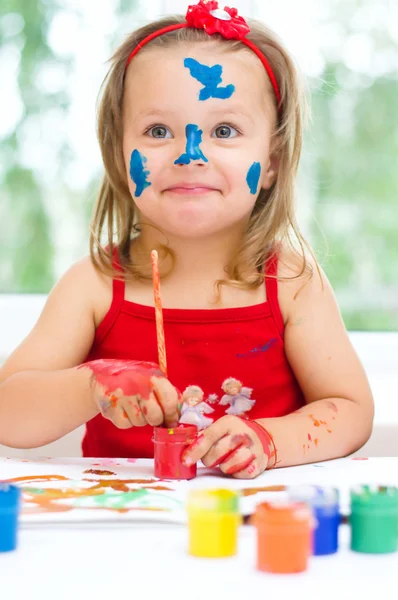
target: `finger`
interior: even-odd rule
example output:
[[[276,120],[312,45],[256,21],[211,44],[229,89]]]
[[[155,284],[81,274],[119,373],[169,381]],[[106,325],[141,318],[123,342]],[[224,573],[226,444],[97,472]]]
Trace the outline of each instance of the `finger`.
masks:
[[[151,392],[148,399],[141,399],[140,403],[142,411],[147,423],[152,426],[159,426],[163,424],[164,418],[163,412],[161,407],[153,392]]]
[[[250,448],[244,446],[240,446],[230,457],[219,465],[221,471],[227,475],[234,475],[245,470],[249,468],[252,463],[256,460],[256,456]]]
[[[130,421],[131,426],[141,427],[146,425],[147,423],[145,416],[142,411],[140,403],[140,396],[136,395],[132,396],[123,398],[120,406],[122,413],[123,418]]]
[[[153,392],[162,410],[164,423],[166,427],[175,427],[178,425],[179,415],[178,409],[179,401],[178,393],[175,387],[171,384],[169,380],[156,377],[152,377],[151,381],[153,385]]]
[[[204,465],[209,468],[213,468],[217,467],[220,463],[225,461],[240,447],[240,443],[233,443],[233,436],[229,434],[226,434],[212,445],[209,451],[201,459]]]
[[[263,468],[260,467],[258,459],[253,460],[247,467],[237,472],[232,474],[233,477],[239,479],[252,479],[254,478],[265,470],[265,467]]]
[[[223,417],[212,424],[199,434],[191,445],[187,447],[182,456],[182,461],[187,467],[195,463],[204,457],[209,451],[213,445],[226,435],[228,434],[229,427],[231,423],[229,417]]]

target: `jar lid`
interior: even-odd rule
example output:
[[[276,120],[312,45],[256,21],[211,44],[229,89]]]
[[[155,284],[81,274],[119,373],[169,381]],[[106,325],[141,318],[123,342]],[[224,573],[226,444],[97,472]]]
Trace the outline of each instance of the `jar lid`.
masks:
[[[288,487],[288,497],[294,501],[307,503],[314,507],[330,506],[338,504],[339,500],[339,494],[338,489],[330,486],[323,487],[312,485],[298,485]]]
[[[269,502],[261,503],[257,505],[254,520],[255,523],[266,523],[269,525],[289,525],[312,524],[312,509],[305,503],[286,500],[287,501]]]
[[[20,488],[18,486],[12,485],[6,482],[0,482],[0,509],[16,508],[19,504],[21,492]]]
[[[394,486],[368,485],[359,485],[351,489],[351,502],[354,507],[367,507],[371,508],[390,507],[394,507],[398,508],[398,488]]]
[[[154,441],[157,442],[173,443],[174,442],[187,442],[194,441],[198,431],[197,426],[193,425],[183,424],[179,424],[176,428],[158,427],[154,427]]]
[[[202,512],[234,513],[238,513],[239,509],[239,496],[237,492],[229,489],[197,489],[189,491],[187,502],[187,507],[188,511]]]

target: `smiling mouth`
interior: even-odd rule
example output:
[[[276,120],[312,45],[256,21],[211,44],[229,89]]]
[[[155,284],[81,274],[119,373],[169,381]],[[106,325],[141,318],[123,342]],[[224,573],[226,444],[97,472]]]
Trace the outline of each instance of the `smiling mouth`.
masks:
[[[205,186],[174,186],[176,187],[169,188],[164,191],[179,195],[201,195],[216,191],[214,188],[210,188]]]

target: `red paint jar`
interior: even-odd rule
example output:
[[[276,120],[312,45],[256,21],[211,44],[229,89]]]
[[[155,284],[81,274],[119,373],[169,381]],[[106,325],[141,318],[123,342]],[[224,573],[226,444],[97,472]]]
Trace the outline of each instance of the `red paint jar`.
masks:
[[[193,442],[197,434],[197,427],[193,425],[180,424],[175,428],[155,427],[153,440],[154,444],[154,471],[155,477],[162,479],[182,479],[187,480],[196,477],[197,469],[196,463],[190,466],[185,466],[182,462],[182,456],[188,445]]]

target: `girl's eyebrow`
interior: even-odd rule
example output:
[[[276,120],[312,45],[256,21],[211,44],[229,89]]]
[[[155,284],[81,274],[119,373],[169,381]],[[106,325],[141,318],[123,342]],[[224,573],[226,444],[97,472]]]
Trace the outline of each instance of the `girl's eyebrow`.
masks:
[[[220,115],[224,120],[228,117],[238,117],[243,118],[254,123],[254,120],[250,113],[239,107],[230,107],[227,109],[221,107],[214,109],[210,110],[208,114],[214,116]],[[149,108],[139,112],[135,117],[139,119],[150,117],[168,117],[173,116],[178,113],[174,110],[170,110],[159,108],[153,107],[155,108]]]

